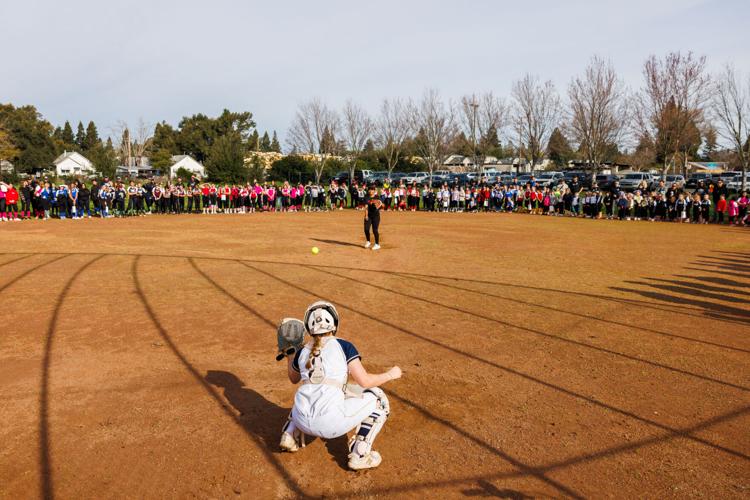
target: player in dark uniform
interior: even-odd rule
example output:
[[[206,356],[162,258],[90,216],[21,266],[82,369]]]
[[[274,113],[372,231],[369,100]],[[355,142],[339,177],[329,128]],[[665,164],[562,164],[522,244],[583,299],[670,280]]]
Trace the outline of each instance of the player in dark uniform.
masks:
[[[374,237],[375,243],[371,250],[380,250],[379,239],[380,209],[382,206],[382,202],[377,195],[377,191],[373,186],[368,190],[367,207],[365,211],[364,225],[364,229],[366,240],[365,248],[371,248],[370,235],[370,231],[371,227]]]

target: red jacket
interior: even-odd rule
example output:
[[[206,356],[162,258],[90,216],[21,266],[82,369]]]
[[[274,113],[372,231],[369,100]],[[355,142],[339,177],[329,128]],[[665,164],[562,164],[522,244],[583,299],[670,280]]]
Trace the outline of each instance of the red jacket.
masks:
[[[11,188],[9,188],[6,194],[6,204],[17,204],[17,202],[19,198],[19,194],[15,187]]]
[[[716,210],[719,212],[726,212],[727,210],[727,201],[724,199],[720,199],[719,201],[718,199],[716,206]]]

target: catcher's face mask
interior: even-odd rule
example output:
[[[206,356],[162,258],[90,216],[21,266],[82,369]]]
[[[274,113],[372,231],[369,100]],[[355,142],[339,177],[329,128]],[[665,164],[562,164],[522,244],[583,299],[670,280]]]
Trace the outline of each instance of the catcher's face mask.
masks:
[[[305,316],[305,326],[308,332],[312,335],[319,335],[334,332],[337,330],[339,318],[335,307],[330,303],[321,301],[313,304],[307,309]]]

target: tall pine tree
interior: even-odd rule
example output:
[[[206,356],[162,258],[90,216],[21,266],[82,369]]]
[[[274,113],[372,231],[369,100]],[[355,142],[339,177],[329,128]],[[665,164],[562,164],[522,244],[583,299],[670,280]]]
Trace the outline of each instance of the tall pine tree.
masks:
[[[85,152],[91,150],[101,143],[100,139],[98,135],[98,131],[96,126],[93,121],[90,121],[87,126],[82,148]]]
[[[83,124],[79,121],[77,128],[77,131],[75,139],[75,143],[77,147],[81,150],[83,150],[86,136],[85,130]]]
[[[559,128],[555,128],[552,133],[549,140],[547,149],[548,157],[556,166],[561,167],[566,166],[568,161],[572,159],[573,154],[572,149],[568,141],[562,133]]]
[[[258,133],[257,129],[254,129],[248,140],[248,146],[251,151],[259,151],[260,149],[260,137]]]
[[[75,139],[73,131],[70,124],[67,120],[63,127],[61,136],[63,144],[68,148],[71,148],[75,143]]]
[[[268,152],[271,151],[271,143],[270,138],[266,130],[263,135],[260,141],[260,150],[264,152]]]
[[[274,130],[273,132],[271,144],[270,149],[274,152],[281,153],[281,147],[279,142],[278,139],[276,131]]]

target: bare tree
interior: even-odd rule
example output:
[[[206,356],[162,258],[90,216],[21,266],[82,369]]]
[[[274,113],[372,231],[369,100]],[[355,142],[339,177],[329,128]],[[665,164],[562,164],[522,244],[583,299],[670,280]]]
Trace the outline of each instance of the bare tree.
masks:
[[[746,175],[750,159],[747,146],[750,141],[750,128],[747,123],[750,118],[750,76],[744,82],[731,65],[727,65],[722,73],[717,76],[714,87],[713,98],[713,110],[720,124],[719,133],[731,143],[738,157],[742,169],[741,186],[741,191],[746,190]]]
[[[340,121],[336,112],[316,98],[299,106],[288,133],[288,144],[296,151],[312,154],[316,158],[315,169],[316,183],[320,183],[326,161],[335,153],[337,146],[336,138],[339,133]]]
[[[371,139],[374,128],[374,123],[368,114],[362,107],[350,100],[347,100],[342,111],[343,125],[343,133],[347,152],[349,156],[349,180],[350,184],[354,182],[355,177],[356,163],[369,139]]]
[[[628,120],[627,98],[624,85],[618,77],[612,63],[594,56],[582,76],[574,78],[568,88],[569,105],[568,126],[569,134],[574,141],[594,176],[614,144],[619,144],[627,128]]]
[[[428,88],[419,102],[410,102],[408,108],[408,117],[411,130],[416,136],[415,142],[418,151],[426,163],[430,174],[429,186],[432,186],[432,174],[441,164],[447,153],[447,146],[456,134],[456,127],[454,110],[443,102],[436,90]]]
[[[138,124],[135,130],[135,136],[133,144],[133,150],[135,154],[136,161],[138,166],[143,166],[143,159],[147,154],[150,151],[153,140],[152,132],[154,128],[151,124],[147,123],[141,118],[139,118]]]
[[[495,134],[495,139],[505,126],[507,118],[507,108],[503,100],[497,97],[491,92],[479,94],[478,98],[475,94],[462,97],[459,108],[459,122],[463,132],[470,138],[472,146],[474,167],[479,171],[482,167],[477,160],[479,155],[478,144],[478,138],[486,138],[491,134]]]
[[[133,135],[127,122],[123,120],[118,121],[116,125],[111,128],[112,135],[120,140],[117,145],[121,162],[126,167],[142,166],[144,158],[150,150],[153,140],[152,133],[153,127],[142,119],[139,119],[138,124]]]
[[[546,145],[552,132],[559,122],[561,111],[560,99],[552,81],[541,82],[538,77],[528,74],[522,79],[515,82],[512,89],[513,107],[513,122],[520,141],[519,150],[525,149],[526,160],[534,166],[544,155]]]
[[[665,175],[670,165],[676,165],[679,155],[684,154],[684,164],[686,168],[688,153],[694,142],[694,135],[690,132],[700,125],[703,119],[704,106],[709,96],[710,79],[705,72],[706,57],[696,57],[690,52],[684,54],[671,52],[662,60],[652,55],[644,63],[643,72],[645,84],[636,97],[636,121],[639,135],[646,134],[653,139],[657,155],[662,159],[662,171]]]
[[[391,100],[385,99],[382,104],[380,109],[380,113],[375,123],[375,139],[377,144],[382,150],[386,160],[388,175],[390,176],[398,161],[403,147],[404,142],[409,133],[409,126],[406,107],[400,99],[396,98]]]

